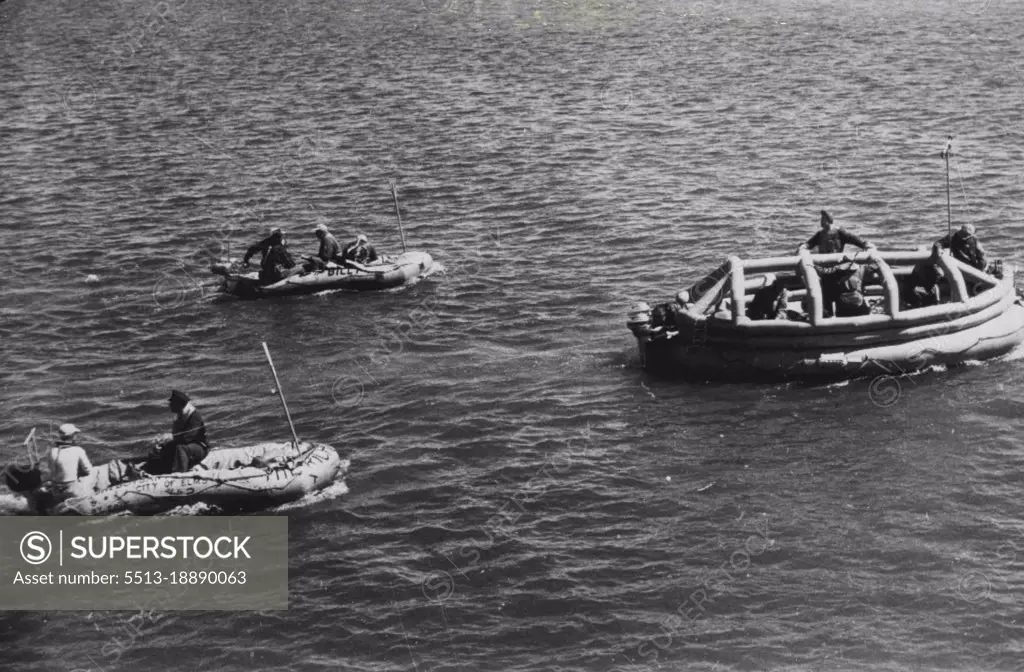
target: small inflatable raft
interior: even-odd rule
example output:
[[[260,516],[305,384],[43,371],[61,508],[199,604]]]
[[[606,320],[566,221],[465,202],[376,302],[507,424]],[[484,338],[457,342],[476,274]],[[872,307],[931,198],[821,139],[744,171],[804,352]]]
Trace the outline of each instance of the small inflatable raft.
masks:
[[[153,515],[184,505],[205,504],[227,511],[254,511],[297,500],[308,494],[322,490],[345,476],[350,463],[342,459],[333,447],[321,444],[302,443],[297,448],[291,443],[268,443],[244,448],[212,450],[204,461],[189,471],[165,475],[141,475],[130,460],[118,460],[93,468],[92,494],[56,502],[46,485],[22,494],[28,498],[31,506],[41,514],[99,516],[127,512],[139,515]]]
[[[897,376],[934,366],[984,360],[1008,353],[1024,341],[1024,305],[1014,286],[1014,269],[997,262],[982,271],[961,262],[942,251],[935,264],[943,271],[938,305],[909,308],[906,301],[907,279],[914,266],[930,259],[930,251],[869,251],[852,256],[852,260],[870,267],[877,279],[872,283],[865,279],[864,296],[871,313],[854,317],[829,317],[824,305],[821,280],[814,266],[835,264],[850,256],[839,254],[811,254],[805,250],[798,256],[748,260],[733,257],[690,289],[679,291],[675,301],[652,307],[642,301],[631,307],[626,324],[637,338],[642,365],[648,372],[708,380],[840,379],[886,375]],[[753,293],[778,279],[789,292],[788,319],[751,319],[747,314]]]
[[[330,262],[324,270],[301,272],[269,285],[261,284],[258,270],[243,269],[237,262],[225,261],[214,263],[211,267],[211,272],[224,278],[222,287],[225,292],[243,298],[251,299],[274,296],[307,294],[328,290],[342,290],[363,291],[387,289],[401,286],[430,271],[433,265],[431,256],[424,252],[408,252],[395,256],[383,256],[373,263],[364,265],[353,262],[341,265]]]

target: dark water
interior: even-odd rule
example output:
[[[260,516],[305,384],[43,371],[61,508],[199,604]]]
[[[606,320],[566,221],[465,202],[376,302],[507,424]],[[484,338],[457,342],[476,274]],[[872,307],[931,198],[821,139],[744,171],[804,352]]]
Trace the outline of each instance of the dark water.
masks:
[[[669,384],[643,375],[624,319],[631,300],[664,300],[730,255],[788,252],[815,230],[819,208],[879,245],[920,245],[946,232],[944,136],[958,137],[950,172],[954,221],[972,221],[995,256],[1024,259],[1021,3],[1002,0],[822,3],[787,0],[530,4],[499,0],[73,2],[10,0],[0,5],[0,197],[7,271],[0,280],[1,456],[12,457],[30,428],[72,420],[86,431],[96,460],[131,452],[170,423],[163,402],[172,386],[190,391],[221,444],[243,444],[289,436],[259,343],[270,346],[300,435],[336,445],[353,462],[347,489],[291,509],[291,608],[286,612],[166,613],[131,642],[118,629],[129,613],[7,613],[0,617],[1,667],[14,670],[743,670],[1018,669],[1024,656],[1020,419],[1024,396],[1016,358],[891,382],[811,388]],[[410,289],[362,297],[342,293],[248,304],[215,298],[207,255],[239,252],[272,225],[286,226],[294,247],[314,251],[312,228],[323,221],[344,240],[363,230],[383,252],[401,248],[389,180],[397,183],[408,246],[431,252],[445,269]]]

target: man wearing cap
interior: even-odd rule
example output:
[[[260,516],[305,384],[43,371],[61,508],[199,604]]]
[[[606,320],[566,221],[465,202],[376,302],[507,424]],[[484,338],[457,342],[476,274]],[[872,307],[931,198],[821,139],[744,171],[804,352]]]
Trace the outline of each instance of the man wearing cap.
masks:
[[[373,246],[369,244],[366,236],[360,233],[354,242],[350,243],[345,249],[342,255],[343,261],[352,261],[363,264],[375,261],[379,258]]]
[[[812,249],[817,246],[819,254],[839,253],[843,252],[846,244],[853,244],[865,250],[876,248],[873,244],[868,243],[858,236],[848,232],[841,228],[832,229],[833,218],[827,211],[821,210],[821,230],[814,234],[807,242],[802,244],[799,249]]]
[[[49,462],[52,493],[58,502],[71,498],[89,495],[94,491],[94,480],[92,466],[84,449],[75,443],[75,438],[81,432],[74,424],[66,423],[58,427],[58,439],[49,454]]]
[[[208,454],[210,447],[206,437],[206,428],[201,416],[186,394],[174,389],[169,398],[169,408],[176,416],[173,422],[170,436],[158,442],[150,453],[145,472],[152,474],[162,474],[187,471],[204,459]]]
[[[975,234],[976,229],[973,225],[964,223],[959,230],[938,240],[937,244],[946,249],[950,249],[952,256],[958,260],[977,269],[984,271],[987,267],[985,253]]]

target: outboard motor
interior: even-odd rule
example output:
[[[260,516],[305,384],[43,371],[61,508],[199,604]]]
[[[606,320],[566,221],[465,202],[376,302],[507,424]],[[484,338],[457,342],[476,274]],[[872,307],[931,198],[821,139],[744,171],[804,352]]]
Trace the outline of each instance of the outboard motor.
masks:
[[[210,269],[212,273],[223,276],[229,275],[234,265],[234,261],[230,259],[221,259],[211,263]]]
[[[37,465],[26,467],[10,464],[4,470],[4,477],[5,483],[9,489],[13,492],[23,493],[38,489],[42,484],[43,480],[41,471]]]
[[[651,307],[645,302],[640,301],[631,305],[628,312],[627,325],[637,338],[651,334],[652,316],[651,311]]]
[[[998,279],[1002,280],[1004,277],[1004,266],[1002,260],[996,260],[990,264],[987,270],[989,273]]]

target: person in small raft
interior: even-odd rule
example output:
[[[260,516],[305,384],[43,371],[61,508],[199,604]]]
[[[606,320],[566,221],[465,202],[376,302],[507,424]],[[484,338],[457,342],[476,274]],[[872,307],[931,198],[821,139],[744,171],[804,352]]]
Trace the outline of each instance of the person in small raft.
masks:
[[[904,302],[904,308],[910,309],[938,305],[941,299],[940,282],[945,276],[944,272],[939,264],[940,242],[933,245],[931,255],[928,259],[914,266],[911,273],[901,284],[900,293]]]
[[[825,293],[825,316],[833,315],[832,303],[840,302],[844,304],[838,316],[866,314],[871,310],[864,299],[862,289],[865,270],[856,264],[842,265],[834,267],[814,266],[822,276],[822,288]],[[758,290],[747,309],[747,317],[753,320],[783,320],[806,321],[810,301],[805,298],[802,308],[804,312],[789,310],[790,294],[781,277]],[[820,230],[799,246],[798,251],[815,249],[822,254],[843,252],[847,243],[865,250],[876,249],[873,244],[841,228],[833,228],[834,218],[823,209],[820,213]]]
[[[65,423],[58,428],[58,438],[49,453],[49,464],[52,494],[57,503],[72,498],[86,496],[93,493],[95,485],[94,480],[95,476],[93,467],[85,451],[76,440],[81,431],[72,423]]]
[[[342,264],[343,260],[340,245],[328,228],[323,224],[318,224],[314,231],[319,243],[319,249],[316,256],[307,258],[303,265],[303,270],[307,272],[320,271],[327,269],[329,263]]]
[[[355,262],[361,264],[369,264],[378,260],[379,256],[375,248],[369,242],[367,237],[363,234],[359,234],[353,242],[346,246],[342,253],[342,259],[346,262]]]
[[[877,270],[872,265],[860,264],[847,257],[838,264],[827,266],[815,264],[814,268],[820,276],[823,299],[823,317],[847,317],[871,314],[871,306],[866,300],[863,289],[866,284],[878,281]],[[747,309],[747,317],[753,320],[779,320],[806,321],[810,308],[809,297],[805,297],[802,306],[803,312],[787,309],[791,297],[781,278],[776,278],[773,282],[757,291]]]
[[[204,460],[209,453],[210,447],[206,434],[206,427],[202,417],[186,394],[177,390],[173,390],[168,401],[169,410],[175,414],[171,433],[160,438],[153,447],[143,468],[145,472],[152,475],[174,473],[187,471]]]
[[[783,284],[782,279],[777,277],[772,283],[758,290],[755,294],[747,310],[747,316],[753,320],[785,320],[789,318],[788,307],[790,296],[788,291]]]
[[[843,253],[846,245],[851,244],[859,247],[863,250],[870,250],[875,249],[875,245],[839,227],[833,229],[834,219],[826,210],[820,210],[820,230],[804,243],[799,246],[798,251],[816,249],[820,254]]]

